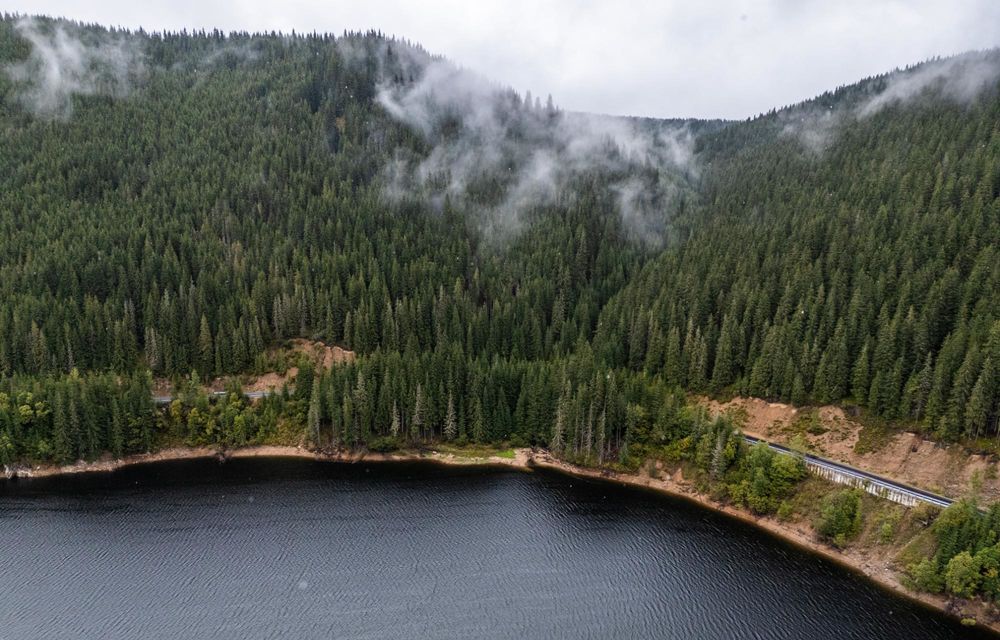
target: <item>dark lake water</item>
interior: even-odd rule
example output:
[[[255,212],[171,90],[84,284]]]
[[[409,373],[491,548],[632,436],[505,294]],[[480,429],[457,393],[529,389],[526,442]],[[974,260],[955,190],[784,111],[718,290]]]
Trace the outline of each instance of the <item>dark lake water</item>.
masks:
[[[220,463],[204,460],[133,467],[111,474],[25,481],[0,487],[0,640],[79,638],[750,638],[913,639],[981,637],[979,633],[883,591],[839,567],[728,518],[687,503],[643,491],[545,473],[439,467],[430,464],[350,465],[287,459],[243,459]]]

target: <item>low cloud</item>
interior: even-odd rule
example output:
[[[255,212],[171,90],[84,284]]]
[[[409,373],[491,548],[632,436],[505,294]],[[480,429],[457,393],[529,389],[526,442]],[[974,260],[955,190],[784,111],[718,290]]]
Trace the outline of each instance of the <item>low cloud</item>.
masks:
[[[382,70],[377,99],[389,115],[420,133],[429,148],[423,155],[399,151],[385,173],[385,194],[397,200],[420,194],[441,205],[445,198],[482,213],[482,226],[489,235],[517,232],[531,209],[570,203],[580,187],[600,181],[630,235],[646,244],[661,244],[672,203],[681,190],[679,184],[696,175],[693,135],[684,124],[567,112],[527,94],[524,98],[471,72],[405,47],[392,47],[380,63]]]
[[[795,137],[807,152],[819,156],[823,154],[835,140],[837,131],[843,120],[845,115],[844,111],[836,109],[830,106],[815,105],[807,107],[800,107],[781,113],[782,127],[782,135]]]
[[[23,63],[7,66],[4,70],[17,87],[19,101],[38,117],[65,119],[72,115],[72,96],[77,95],[106,95],[121,97],[129,94],[134,83],[144,72],[143,55],[132,37],[117,36],[106,33],[85,33],[73,24],[54,22],[42,22],[32,18],[23,18],[16,23],[15,28],[20,36],[31,44],[30,56]]]
[[[884,88],[856,108],[855,113],[862,118],[873,115],[892,105],[908,102],[929,94],[961,104],[968,104],[987,88],[995,87],[1000,79],[1000,52],[995,50],[987,52],[975,52],[940,60],[933,60],[917,66],[894,72],[886,78]]]
[[[933,60],[887,74],[866,82],[867,94],[862,98],[834,106],[832,97],[825,96],[781,112],[778,116],[782,125],[782,134],[795,137],[807,151],[820,155],[835,141],[841,127],[873,116],[889,108],[907,105],[922,99],[943,100],[961,105],[970,105],[982,92],[991,88],[996,89],[1000,80],[1000,50],[972,52],[949,58]]]

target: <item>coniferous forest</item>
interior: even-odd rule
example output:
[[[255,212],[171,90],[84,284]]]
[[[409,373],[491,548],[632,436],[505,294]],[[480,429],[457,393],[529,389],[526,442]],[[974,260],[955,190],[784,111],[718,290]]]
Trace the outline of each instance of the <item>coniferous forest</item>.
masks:
[[[0,462],[77,460],[145,451],[176,441],[227,446],[303,438],[320,448],[386,448],[431,441],[532,444],[580,462],[625,462],[644,447],[687,441],[708,467],[738,463],[718,425],[687,405],[685,394],[750,395],[799,404],[843,403],[949,441],[1000,439],[1000,53],[992,51],[932,61],[858,83],[746,121],[670,121],[590,116],[480,80],[412,44],[378,34],[148,33],[5,15],[0,30]],[[351,349],[358,357],[326,371],[303,361],[295,381],[283,392],[252,403],[237,391],[215,401],[198,390],[204,380],[267,370],[272,350],[298,337]],[[159,379],[173,380],[177,395],[166,409],[153,404],[153,388]],[[781,482],[746,499],[773,511]]]

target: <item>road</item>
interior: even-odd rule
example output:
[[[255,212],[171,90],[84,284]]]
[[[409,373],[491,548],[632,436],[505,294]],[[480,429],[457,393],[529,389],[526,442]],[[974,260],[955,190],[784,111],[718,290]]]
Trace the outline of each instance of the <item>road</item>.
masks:
[[[259,399],[271,395],[273,391],[252,391],[250,392],[245,392],[244,396],[249,399]],[[171,396],[158,396],[154,395],[153,398],[154,403],[158,405],[168,405],[175,399]],[[214,391],[209,394],[212,397],[220,397],[224,396],[228,393],[224,391]]]
[[[916,500],[944,508],[952,504],[954,500],[882,477],[847,465],[810,454],[803,454],[794,451],[784,446],[750,436],[744,436],[747,443],[753,445],[762,442],[779,454],[788,455],[801,455],[807,465],[866,482],[874,487],[881,488],[911,497]],[[271,395],[272,391],[251,391],[244,394],[248,399],[257,399]],[[158,405],[168,405],[173,401],[173,396],[154,396],[153,400]],[[216,391],[209,394],[214,397],[220,397],[226,395],[226,391]]]
[[[882,477],[850,466],[842,463],[836,462],[810,454],[801,454],[781,445],[773,443],[749,436],[744,436],[746,441],[752,445],[763,442],[776,452],[786,455],[801,455],[807,465],[824,469],[869,483],[871,485],[908,496],[920,501],[944,508],[952,504],[954,500]]]

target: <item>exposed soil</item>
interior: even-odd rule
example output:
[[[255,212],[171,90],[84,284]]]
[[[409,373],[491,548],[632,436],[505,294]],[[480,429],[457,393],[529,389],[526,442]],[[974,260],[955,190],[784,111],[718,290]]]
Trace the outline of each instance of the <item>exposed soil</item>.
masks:
[[[335,364],[351,362],[355,360],[355,353],[335,345],[328,345],[319,341],[312,341],[301,339],[296,339],[292,341],[292,350],[301,353],[312,356],[318,368],[328,369]]]
[[[828,458],[849,464],[898,481],[955,498],[968,495],[977,474],[981,484],[980,500],[989,503],[1000,500],[1000,471],[996,457],[971,453],[959,444],[947,445],[928,440],[913,432],[899,432],[888,435],[874,446],[859,447],[863,425],[849,417],[842,408],[834,406],[801,409],[781,403],[770,403],[761,399],[740,397],[724,403],[705,398],[700,399],[714,414],[733,410],[739,418],[745,417],[743,430],[746,434],[788,445],[795,439],[805,442],[809,450]]]
[[[430,450],[426,451],[387,453],[356,451],[320,452],[301,446],[275,445],[257,445],[228,450],[217,449],[212,447],[172,447],[151,453],[130,455],[117,460],[108,455],[92,462],[81,461],[70,465],[40,465],[32,467],[21,467],[16,469],[18,478],[38,478],[51,476],[113,471],[129,466],[162,461],[209,458],[291,457],[344,462],[379,462],[424,460],[459,466],[490,464],[527,468],[532,455],[530,449],[516,449],[512,458],[495,455],[476,456],[458,455]]]
[[[327,370],[337,364],[353,362],[356,356],[354,352],[335,345],[328,345],[322,342],[302,339],[291,340],[289,351],[293,353],[304,354],[311,358],[317,370]],[[249,376],[242,380],[241,386],[245,392],[254,392],[277,391],[293,382],[298,373],[298,367],[292,366],[283,371],[272,371],[256,376]],[[153,396],[173,396],[173,384],[165,378],[156,378],[153,384]],[[205,390],[211,392],[224,391],[232,377],[225,376],[214,379],[204,386]]]
[[[327,370],[337,364],[353,362],[356,356],[354,352],[335,345],[328,345],[322,342],[302,339],[296,339],[291,342],[291,352],[304,354],[311,358],[317,370]],[[269,391],[276,391],[289,384],[294,380],[298,373],[298,367],[293,366],[282,372],[269,372],[253,378],[243,385],[244,390],[248,392]]]

